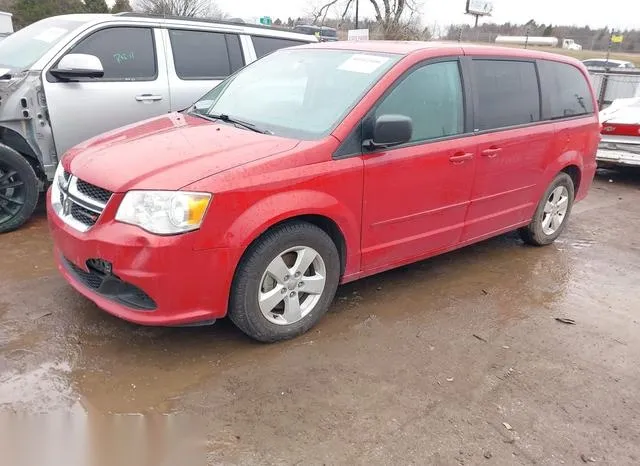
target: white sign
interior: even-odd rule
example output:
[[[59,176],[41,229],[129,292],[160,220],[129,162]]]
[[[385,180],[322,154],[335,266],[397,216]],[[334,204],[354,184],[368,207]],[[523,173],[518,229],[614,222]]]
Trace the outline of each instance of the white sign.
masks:
[[[493,10],[493,1],[487,0],[467,0],[466,12],[470,14],[482,16],[490,15]]]
[[[347,71],[366,74],[370,74],[390,59],[388,58],[374,55],[360,54],[354,54],[337,68],[340,70]]]
[[[349,30],[347,39],[350,41],[367,40],[369,40],[369,30],[367,29],[356,29],[352,30]]]

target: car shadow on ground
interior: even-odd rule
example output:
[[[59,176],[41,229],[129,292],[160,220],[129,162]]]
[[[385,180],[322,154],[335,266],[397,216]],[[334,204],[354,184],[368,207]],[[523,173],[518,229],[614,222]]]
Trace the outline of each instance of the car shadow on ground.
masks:
[[[638,168],[631,167],[625,168],[619,167],[621,168],[599,168],[596,172],[596,178],[604,181],[608,181],[611,183],[620,183],[627,186],[640,188],[640,167]]]

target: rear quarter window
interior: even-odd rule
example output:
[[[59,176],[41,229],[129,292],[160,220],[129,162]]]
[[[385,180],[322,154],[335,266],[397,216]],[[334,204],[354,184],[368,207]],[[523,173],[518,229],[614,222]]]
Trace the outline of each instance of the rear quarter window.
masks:
[[[543,102],[543,111],[545,119],[559,119],[591,114],[594,113],[593,101],[589,85],[586,78],[579,69],[569,64],[544,60],[538,62],[542,92],[544,97]]]

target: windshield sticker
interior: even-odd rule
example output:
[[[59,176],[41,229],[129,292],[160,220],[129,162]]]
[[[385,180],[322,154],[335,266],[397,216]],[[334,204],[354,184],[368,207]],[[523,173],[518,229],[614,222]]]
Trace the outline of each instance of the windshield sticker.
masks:
[[[385,57],[361,54],[354,54],[337,68],[340,70],[368,74],[372,73],[390,59]]]
[[[43,41],[41,42],[51,43],[55,41],[61,37],[69,31],[66,29],[56,27],[52,27],[42,32],[33,38],[36,40]]]

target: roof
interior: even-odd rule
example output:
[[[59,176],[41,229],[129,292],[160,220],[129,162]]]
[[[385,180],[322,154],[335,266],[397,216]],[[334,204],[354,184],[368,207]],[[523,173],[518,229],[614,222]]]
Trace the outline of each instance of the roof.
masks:
[[[544,59],[572,63],[579,63],[579,61],[571,57],[537,50],[490,45],[470,44],[451,41],[431,41],[427,42],[421,41],[396,41],[371,40],[367,41],[350,41],[326,42],[301,46],[305,48],[312,48],[346,50],[379,53],[386,53],[404,55],[430,50],[454,54],[477,55],[488,55],[500,57],[518,57],[532,59]]]
[[[309,45],[305,45],[306,48],[322,48],[370,52],[387,53],[405,55],[418,51],[426,49],[455,48],[459,49],[461,44],[453,43],[432,42],[410,41],[395,41],[373,40],[367,41],[340,41],[328,43],[322,43]]]
[[[260,31],[264,30],[266,35],[275,37],[295,39],[306,42],[317,42],[317,37],[288,29],[262,25],[241,23],[236,21],[228,21],[203,18],[155,15],[136,13],[100,14],[83,13],[54,16],[46,19],[56,18],[88,24],[98,24],[106,22],[118,22],[141,23],[159,26],[172,27],[188,27],[214,29],[238,33],[248,33],[260,36]]]
[[[182,21],[194,23],[216,24],[247,27],[275,31],[294,33],[296,32],[289,29],[276,26],[271,26],[259,24],[252,24],[244,22],[245,21],[240,22],[241,18],[235,18],[232,20],[226,20],[206,18],[165,15],[148,14],[135,12],[125,12],[112,15],[117,17],[136,18]]]

